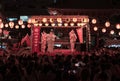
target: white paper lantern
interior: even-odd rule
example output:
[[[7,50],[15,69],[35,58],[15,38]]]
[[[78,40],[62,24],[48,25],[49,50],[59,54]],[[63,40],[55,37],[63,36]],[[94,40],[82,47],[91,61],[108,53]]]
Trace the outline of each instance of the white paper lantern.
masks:
[[[14,22],[10,21],[9,24],[10,28],[13,28],[14,26]]]
[[[108,27],[110,27],[110,22],[106,21],[108,22],[105,22],[105,26]]]
[[[15,28],[18,29],[19,29],[19,25],[15,25]]]
[[[19,25],[22,25],[23,24],[23,20],[20,19],[18,22]]]
[[[97,22],[97,20],[96,19],[92,19],[92,24],[96,24]]]
[[[97,31],[98,29],[99,28],[95,26],[94,29],[94,31]]]
[[[105,33],[106,31],[105,27],[104,29],[103,27],[102,32]]]
[[[111,29],[110,34],[114,34],[115,33],[113,29],[112,31]]]
[[[116,24],[116,29],[120,29],[120,24]]]

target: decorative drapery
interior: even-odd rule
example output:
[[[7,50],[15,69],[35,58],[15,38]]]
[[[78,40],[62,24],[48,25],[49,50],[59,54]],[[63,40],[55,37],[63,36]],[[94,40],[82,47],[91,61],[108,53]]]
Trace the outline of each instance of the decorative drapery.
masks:
[[[77,29],[76,28],[78,36],[80,44],[81,43],[83,43],[83,28],[82,27]]]

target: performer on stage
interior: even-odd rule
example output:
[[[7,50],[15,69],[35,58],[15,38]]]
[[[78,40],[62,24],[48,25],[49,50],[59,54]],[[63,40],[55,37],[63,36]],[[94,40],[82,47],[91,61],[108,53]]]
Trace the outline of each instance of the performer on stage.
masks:
[[[47,35],[47,34],[44,30],[41,34],[41,52],[43,52],[44,54],[46,47]]]
[[[51,30],[49,34],[47,36],[47,43],[48,47],[47,50],[49,52],[53,52],[54,47],[54,43],[56,36],[52,30]]]
[[[69,33],[70,42],[71,52],[75,51],[74,50],[75,44],[77,37],[74,31],[75,30],[71,30]]]

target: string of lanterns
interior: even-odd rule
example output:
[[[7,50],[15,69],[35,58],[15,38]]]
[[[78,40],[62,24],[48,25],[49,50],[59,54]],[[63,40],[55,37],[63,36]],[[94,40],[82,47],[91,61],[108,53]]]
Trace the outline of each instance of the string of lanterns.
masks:
[[[102,28],[101,31],[104,33],[108,32],[107,31],[107,27],[108,29],[111,25],[109,21],[106,21],[104,25],[105,25],[106,28]],[[94,25],[97,24],[97,20],[96,19],[92,19],[91,23]],[[120,28],[120,24],[116,24],[115,26],[118,31]],[[95,31],[100,31],[97,29],[100,29],[96,26],[94,26],[93,29]],[[112,35],[116,33],[115,32],[114,30],[110,30],[110,34]],[[120,35],[120,31],[119,30],[118,35]]]
[[[48,18],[50,19],[44,18],[42,18],[40,22],[36,21],[35,19],[31,19],[29,18],[27,22],[27,25],[24,24],[23,20],[19,19],[17,24],[12,21],[11,21],[8,23],[3,23],[2,19],[0,17],[0,28],[5,28],[3,27],[8,28],[8,27],[12,28],[16,28],[17,29],[22,28],[23,29],[27,26],[29,28],[31,28],[31,23],[35,25],[36,26],[47,26],[45,27],[50,26],[55,27],[55,26],[59,27],[64,26],[65,27],[69,26],[73,27],[74,26],[79,26],[77,27],[83,26],[90,21],[89,20],[88,18],[79,19],[74,17],[70,19],[71,18],[67,18],[63,20],[63,19],[59,17],[60,18],[56,18],[56,20],[53,18]],[[112,24],[108,21],[106,21],[105,24],[104,24],[106,28],[102,28],[101,30],[104,34],[107,30],[107,27],[108,29],[111,25]],[[91,21],[91,22],[94,26],[97,22],[97,19],[93,18]],[[115,26],[118,31],[120,28],[120,24],[116,24]],[[93,28],[94,31],[98,31],[100,29],[96,26],[94,27]],[[116,31],[112,30],[111,29],[110,34],[114,34],[115,32]],[[120,32],[118,32],[118,35],[120,35]]]
[[[4,28],[8,28],[8,27],[12,29],[13,28],[19,29],[21,25],[22,30],[23,29],[26,27],[23,21],[23,20],[20,19],[20,21],[19,19],[17,25],[15,22],[11,21],[10,21],[7,23],[3,23],[2,19],[0,17],[0,29]],[[31,26],[31,25],[27,25],[29,29]]]

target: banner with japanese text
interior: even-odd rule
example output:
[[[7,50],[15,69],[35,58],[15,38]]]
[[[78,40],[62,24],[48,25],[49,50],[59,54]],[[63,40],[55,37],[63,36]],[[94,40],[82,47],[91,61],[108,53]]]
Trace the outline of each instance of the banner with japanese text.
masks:
[[[33,27],[31,31],[32,31],[32,53],[36,52],[39,53],[40,51],[40,27],[36,26],[37,27]]]

